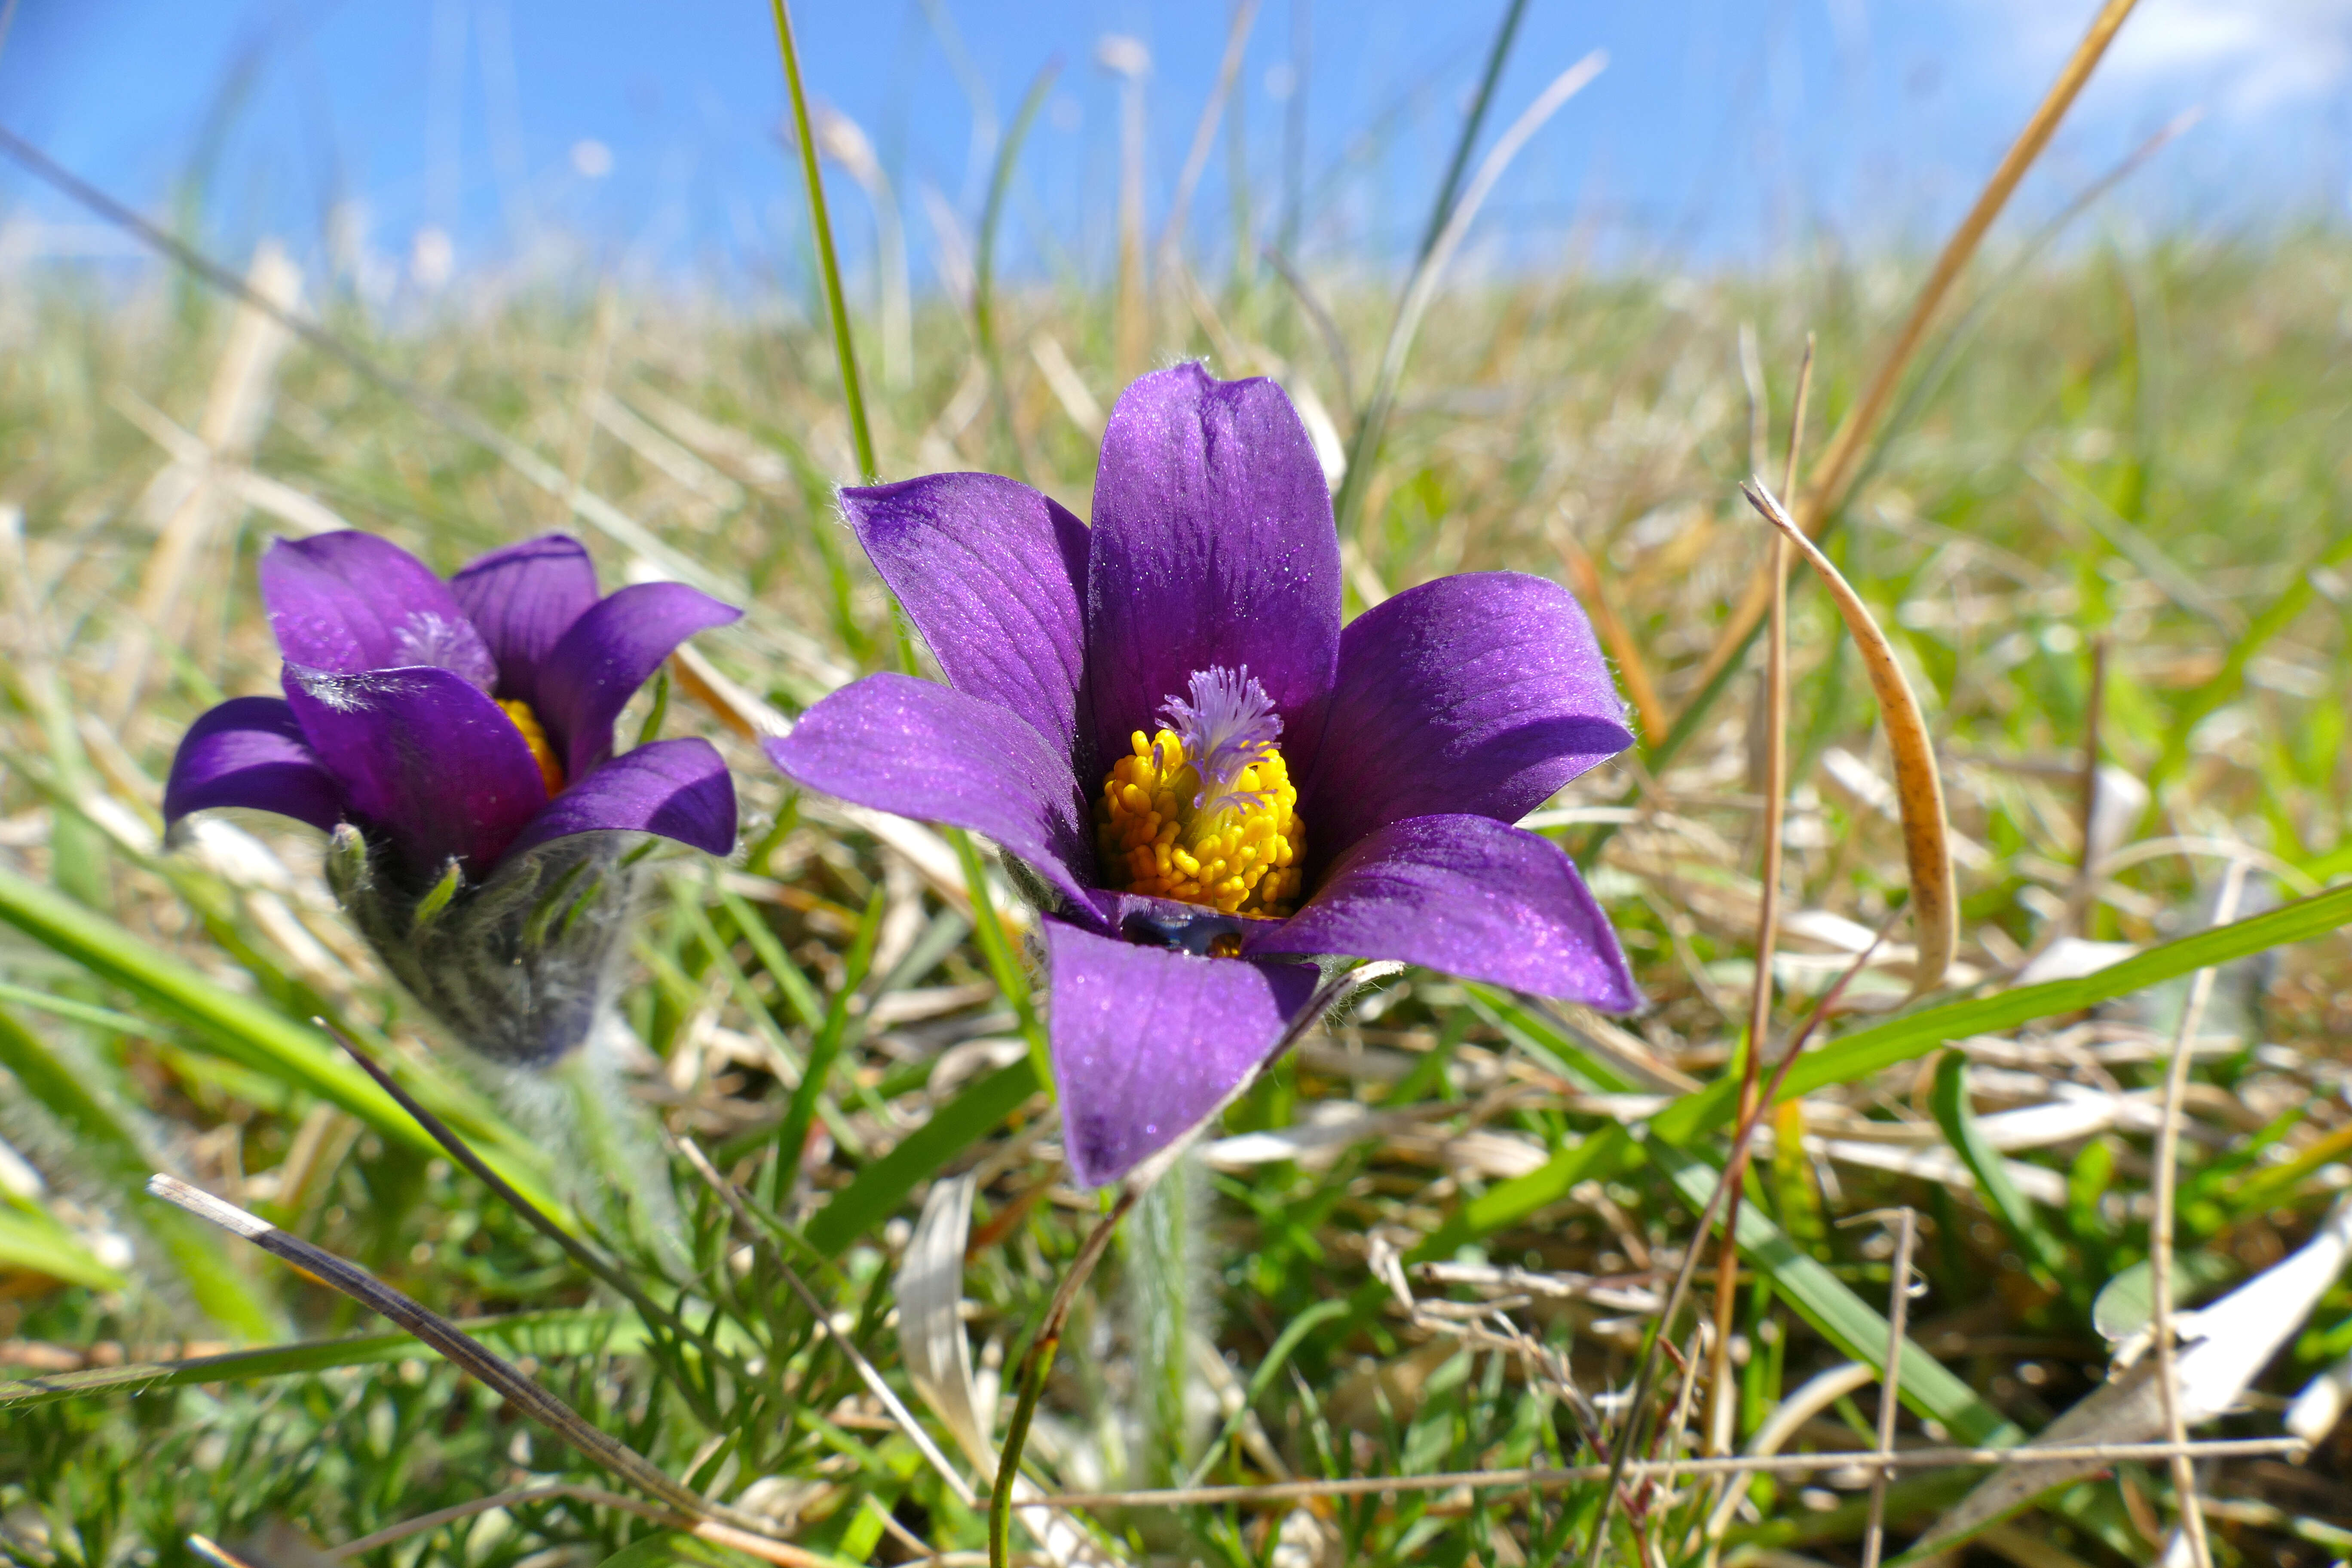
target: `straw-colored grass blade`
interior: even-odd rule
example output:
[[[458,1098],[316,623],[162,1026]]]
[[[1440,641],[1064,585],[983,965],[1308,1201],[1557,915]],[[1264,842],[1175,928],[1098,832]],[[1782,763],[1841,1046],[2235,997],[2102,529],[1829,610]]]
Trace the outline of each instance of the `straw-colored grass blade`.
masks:
[[[1935,753],[1920,706],[1886,637],[1852,586],[1759,482],[1742,487],[1750,503],[1797,548],[1823,582],[1864,659],[1880,710],[1894,764],[1910,887],[1910,899],[1918,957],[1913,978],[1913,995],[1924,994],[1940,982],[1957,950],[1957,891],[1944,797]]]

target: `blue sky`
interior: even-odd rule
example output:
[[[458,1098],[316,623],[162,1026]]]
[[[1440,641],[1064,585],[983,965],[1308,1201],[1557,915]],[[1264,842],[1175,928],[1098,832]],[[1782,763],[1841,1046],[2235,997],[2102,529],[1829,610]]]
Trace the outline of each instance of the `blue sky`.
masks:
[[[443,235],[455,269],[498,266],[561,235],[564,258],[600,271],[738,281],[795,269],[804,253],[797,176],[776,133],[784,99],[766,5],[759,0],[20,0],[0,61],[0,121],[108,189],[152,212],[199,188],[205,243],[233,255],[268,232],[315,259],[332,250],[386,289],[415,283],[420,236]],[[1537,265],[1564,250],[1619,262],[1763,263],[1828,234],[1853,246],[1933,241],[1965,205],[2096,7],[2083,0],[1676,0],[1596,5],[1533,0],[1500,92],[1489,140],[1559,71],[1594,47],[1609,51],[1608,70],[1538,135],[1496,192],[1478,239],[1488,258]],[[920,288],[939,274],[939,211],[968,235],[979,210],[988,138],[1049,59],[1061,68],[1022,160],[1005,237],[1015,268],[1100,277],[1115,246],[1119,83],[1097,62],[1105,34],[1131,35],[1149,48],[1147,189],[1156,233],[1226,45],[1228,5],[1088,0],[803,0],[795,15],[811,89],[862,127],[897,192]],[[2240,226],[2345,213],[2352,189],[2352,0],[2147,0],[2020,205],[2050,211],[2184,109],[2206,116],[2102,212],[2109,226]],[[1391,262],[1414,241],[1504,0],[1265,0],[1257,9],[1237,90],[1253,236],[1280,234],[1290,91],[1306,91],[1304,249],[1310,263]],[[114,249],[62,204],[0,167],[0,250],[68,255]],[[1234,227],[1228,145],[1218,142],[1192,203],[1195,249],[1227,256]],[[856,186],[836,169],[829,180],[846,247],[868,254],[874,222]]]

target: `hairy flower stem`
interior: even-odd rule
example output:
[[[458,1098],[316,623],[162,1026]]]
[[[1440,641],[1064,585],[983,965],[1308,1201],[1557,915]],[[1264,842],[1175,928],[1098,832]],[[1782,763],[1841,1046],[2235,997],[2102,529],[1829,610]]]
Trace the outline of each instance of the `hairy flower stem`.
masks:
[[[1010,1523],[1013,1489],[1030,1427],[1077,1290],[1098,1263],[1120,1221],[1137,1203],[1149,1184],[1123,1184],[1115,1202],[1088,1235],[1058,1287],[1022,1364],[1020,1393],[999,1458],[990,1510],[989,1551],[991,1568],[1008,1568]]]
[[[1171,1484],[1185,1473],[1189,1461],[1185,1394],[1189,1380],[1189,1352],[1194,1315],[1202,1297],[1202,1198],[1200,1164],[1181,1159],[1166,1178],[1154,1184],[1140,1203],[1123,1237],[1128,1303],[1139,1384],[1135,1408],[1143,1424],[1145,1438],[1139,1469],[1156,1485]]]

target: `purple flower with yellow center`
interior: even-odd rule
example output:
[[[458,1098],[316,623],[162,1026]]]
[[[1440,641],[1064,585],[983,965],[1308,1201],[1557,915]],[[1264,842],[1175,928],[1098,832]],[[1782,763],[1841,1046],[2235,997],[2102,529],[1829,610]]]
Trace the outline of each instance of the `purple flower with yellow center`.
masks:
[[[1402,593],[1341,626],[1339,549],[1326,480],[1296,412],[1270,381],[1219,382],[1186,364],[1139,379],[1121,397],[1103,437],[1090,528],[1038,491],[995,475],[948,474],[842,492],[848,521],[943,669],[948,684],[877,674],[831,695],[767,750],[795,782],[870,807],[961,826],[992,837],[1044,905],[1052,1052],[1073,1171],[1090,1185],[1110,1182],[1189,1132],[1244,1085],[1303,1017],[1333,961],[1396,960],[1622,1013],[1640,1001],[1614,933],[1565,853],[1513,824],[1570,780],[1631,744],[1622,705],[1580,607],[1559,585],[1512,572],[1454,575]]]
[[[625,705],[683,640],[740,614],[697,590],[673,582],[634,585],[602,597],[587,552],[568,536],[547,535],[483,555],[446,583],[404,549],[362,531],[273,542],[260,563],[261,595],[283,656],[282,696],[235,698],[201,715],[180,743],[164,793],[167,827],[198,809],[239,805],[298,818],[331,834],[328,877],[362,932],[404,985],[471,1046],[503,1061],[547,1062],[581,1043],[611,996],[634,863],[650,833],[723,856],[736,839],[736,797],[720,755],[703,739],[660,740],[616,753],[614,727]]]

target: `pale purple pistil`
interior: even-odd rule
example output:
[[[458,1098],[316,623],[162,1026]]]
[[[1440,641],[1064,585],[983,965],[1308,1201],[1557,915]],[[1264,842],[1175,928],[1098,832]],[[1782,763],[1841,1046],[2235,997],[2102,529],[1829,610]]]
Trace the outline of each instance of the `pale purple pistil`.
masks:
[[[1191,701],[1171,695],[1164,702],[1160,714],[1183,745],[1186,761],[1193,766],[1201,785],[1192,804],[1197,812],[1207,815],[1228,810],[1258,809],[1268,803],[1268,791],[1241,788],[1243,773],[1273,754],[1283,723],[1265,690],[1244,665],[1238,670],[1216,666],[1190,676]]]

